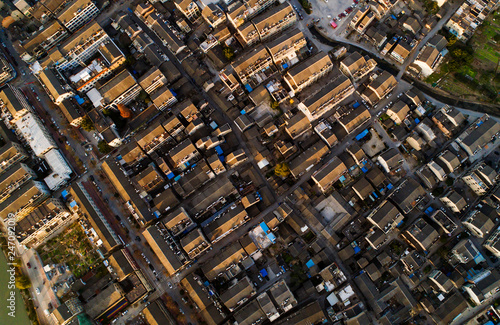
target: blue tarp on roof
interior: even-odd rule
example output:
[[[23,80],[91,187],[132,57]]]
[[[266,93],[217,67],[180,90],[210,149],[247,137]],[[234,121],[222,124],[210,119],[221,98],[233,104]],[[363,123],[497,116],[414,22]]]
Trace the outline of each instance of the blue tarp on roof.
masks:
[[[392,186],[394,185],[390,184],[386,187],[390,190],[394,187]]]
[[[345,175],[344,177],[343,175],[339,178],[340,182],[344,182],[346,180]]]
[[[209,281],[205,281],[204,284],[204,285],[208,287],[210,285]]]
[[[270,231],[270,230],[265,222],[261,222],[260,225],[260,226],[265,233],[266,231],[266,233]]]
[[[273,243],[277,242],[276,241],[276,238],[274,234],[270,232],[270,233],[267,234],[268,239]]]
[[[181,175],[179,175],[175,177],[174,180],[174,181],[178,181],[181,177]]]
[[[158,218],[162,215],[157,211],[154,211],[153,214],[154,214],[156,218]]]
[[[176,97],[177,97],[177,95],[174,91],[172,87],[170,90],[173,96]]]
[[[285,69],[288,68],[288,64],[286,63],[281,66]]]
[[[210,124],[210,125],[214,130],[217,129],[218,126],[216,122],[214,121],[213,120]]]
[[[378,198],[377,194],[374,192],[372,192],[373,196],[375,196],[375,198]]]
[[[253,89],[249,86],[251,85],[246,84],[245,87],[246,88],[248,92],[252,92]]]
[[[309,268],[313,267],[315,264],[312,260],[311,258],[310,260],[306,262],[306,266]]]
[[[361,170],[364,172],[362,173],[367,173],[369,171],[366,167],[362,167]]]
[[[61,194],[64,200],[69,196],[69,192],[68,194],[67,190],[63,190]]]
[[[420,121],[417,117],[415,120],[416,125],[417,124],[421,123],[420,122]]]
[[[80,105],[84,103],[86,101],[78,95],[75,95],[74,97],[78,104]]]
[[[220,146],[216,146],[215,149],[218,155],[223,155],[223,151]]]
[[[172,172],[168,174],[167,177],[169,180],[175,177],[174,172],[173,174]]]
[[[353,104],[353,108],[356,108],[360,106],[360,104],[361,103],[357,102]]]
[[[75,200],[74,199],[71,203],[70,201],[70,207],[72,208],[77,206],[77,204]]]
[[[392,19],[397,20],[396,16],[393,14],[391,14],[391,18],[394,18]]]
[[[429,215],[435,210],[431,207],[428,207],[425,211],[425,214]]]
[[[243,115],[247,114],[246,113],[246,111],[244,109],[239,112]]]
[[[354,253],[356,254],[362,251],[361,250],[358,246],[355,246],[354,249]]]
[[[266,269],[264,267],[261,271],[260,269],[260,272],[259,272],[262,277],[266,277],[268,274]]]
[[[370,130],[366,129],[363,131],[354,138],[358,141],[365,137],[368,133],[369,131]]]

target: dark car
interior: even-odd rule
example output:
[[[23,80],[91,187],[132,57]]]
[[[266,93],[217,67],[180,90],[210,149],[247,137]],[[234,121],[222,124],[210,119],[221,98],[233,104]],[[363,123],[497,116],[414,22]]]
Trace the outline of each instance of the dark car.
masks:
[[[94,182],[95,180],[94,176],[92,174],[91,176],[90,174],[89,179]]]
[[[31,269],[31,265],[28,261],[27,266],[30,270]]]
[[[121,221],[121,218],[117,215],[115,215],[115,219],[118,221]]]
[[[141,241],[141,238],[138,236],[137,237],[136,235],[135,240],[139,242]]]

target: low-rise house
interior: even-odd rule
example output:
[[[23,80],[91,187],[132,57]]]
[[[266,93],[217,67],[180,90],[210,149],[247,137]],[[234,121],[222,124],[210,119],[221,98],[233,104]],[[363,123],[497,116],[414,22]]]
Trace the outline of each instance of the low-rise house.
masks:
[[[196,148],[192,143],[190,139],[186,139],[168,152],[169,157],[171,160],[174,168],[178,168],[180,167],[199,155],[199,153]]]
[[[182,207],[180,207],[167,215],[166,219],[163,221],[163,225],[175,236],[179,235],[191,226],[193,222],[186,210]]]
[[[375,20],[376,16],[374,12],[370,11],[363,17],[359,23],[356,28],[356,31],[361,34],[363,34],[370,24]]]
[[[392,74],[386,71],[384,71],[368,85],[366,89],[361,93],[361,97],[365,100],[372,105],[374,105],[389,93],[396,87],[398,83]]]
[[[306,115],[301,112],[299,112],[293,116],[289,119],[285,121],[285,130],[290,137],[294,140],[301,136],[303,134],[311,128],[311,124],[309,120]]]
[[[433,287],[437,288],[440,292],[448,293],[452,290],[454,286],[451,280],[439,270],[434,270],[429,274],[428,278],[431,282]]]
[[[230,271],[237,268],[239,263],[249,256],[239,242],[236,241],[231,243],[225,247],[217,254],[212,258],[207,260],[201,267],[203,273],[209,281],[213,281],[219,277],[225,272]]]
[[[371,115],[368,110],[364,105],[360,105],[356,107],[350,107],[346,106],[338,108],[334,115],[337,120],[347,133],[349,134],[354,131],[359,127],[363,125],[366,121],[370,119]]]
[[[260,45],[254,49],[239,57],[232,65],[234,71],[240,80],[243,85],[249,84],[252,81],[253,81],[253,84],[260,83],[257,79],[256,81],[251,80],[254,76],[269,68],[272,70],[274,67],[271,56],[264,46]]]
[[[470,212],[467,216],[461,223],[475,236],[479,238],[483,238],[490,234],[495,226],[498,218],[498,214],[494,208],[490,206],[485,203],[481,203],[484,205],[477,207],[480,209],[476,209]]]
[[[432,171],[436,177],[439,181],[443,181],[447,178],[447,174],[443,167],[435,162],[436,161],[432,161],[427,164],[427,166],[431,172]]]
[[[451,235],[452,232],[458,228],[458,227],[454,221],[450,219],[450,217],[441,210],[437,210],[431,215],[431,219],[438,224],[441,228],[447,235]]]
[[[383,45],[387,39],[387,35],[385,32],[378,29],[374,27],[369,27],[365,32],[364,36],[367,39],[378,49],[383,46]]]
[[[165,85],[160,88],[150,95],[151,99],[151,100],[158,110],[162,111],[171,106],[177,102],[177,98],[176,98],[168,87],[168,85]]]
[[[328,148],[325,144],[319,141],[309,147],[305,152],[304,152],[290,162],[290,171],[292,176],[297,179],[304,173],[311,168],[321,160],[323,156],[329,152]]]
[[[205,6],[201,12],[201,14],[203,18],[211,28],[216,28],[220,25],[226,21],[226,15],[218,5],[214,3],[210,3],[206,6]]]
[[[440,63],[442,59],[441,53],[434,47],[430,46],[426,46],[423,51],[422,50],[412,64],[418,66],[421,74],[425,78],[429,76],[434,72],[436,68]]]
[[[440,109],[432,116],[432,120],[438,128],[444,134],[448,137],[452,136],[454,130],[455,130],[466,120],[463,114],[455,108],[445,105]]]
[[[476,166],[462,177],[462,179],[473,192],[478,195],[483,195],[496,183],[498,176],[497,172],[492,168],[483,162],[482,162]]]
[[[332,70],[333,69],[333,65],[327,53],[323,52],[319,52],[291,69],[285,74],[284,79],[294,94],[298,93]]]
[[[249,47],[260,41],[258,30],[252,22],[248,22],[238,27],[236,30],[241,41],[244,47]]]
[[[202,232],[198,227],[190,232],[179,241],[183,249],[186,253],[190,259],[195,259],[196,257],[210,249],[211,245],[206,239]]]
[[[145,74],[141,76],[138,80],[139,85],[149,94],[153,93],[159,88],[167,84],[168,80],[159,68],[155,67],[150,68]]]
[[[410,109],[408,105],[399,99],[395,104],[387,109],[386,114],[397,124],[401,124],[406,117],[410,111]]]
[[[377,63],[372,59],[368,57],[366,58],[357,52],[355,52],[350,55],[340,62],[340,70],[347,76],[356,81],[362,78],[375,69]]]
[[[487,275],[480,278],[476,281],[472,284],[467,284],[463,286],[464,291],[468,294],[470,298],[475,304],[479,305],[491,297],[499,290],[500,286],[500,273],[494,269],[490,271],[483,271]]]
[[[404,232],[402,234],[403,238],[412,246],[418,250],[424,251],[428,251],[432,244],[438,239],[439,235],[437,231],[423,219],[419,218]]]
[[[256,290],[251,282],[248,277],[245,277],[237,281],[234,285],[230,287],[224,292],[219,296],[224,305],[232,312],[239,306],[244,304],[251,297],[256,294]]]
[[[438,159],[445,167],[446,168],[448,173],[452,173],[458,169],[456,168],[459,168],[461,164],[459,158],[453,153],[449,150],[445,150],[439,154]]]
[[[465,131],[455,140],[467,153],[470,157],[474,158],[475,155],[500,134],[500,124],[486,114],[480,118],[470,127]]]
[[[474,260],[477,264],[484,260],[484,258],[480,252],[474,244],[470,239],[463,239],[453,247],[450,253],[451,257],[451,260],[459,263],[466,264]]]
[[[353,191],[356,193],[361,200],[367,200],[367,199],[372,197],[372,193],[374,193],[374,189],[366,179],[367,178],[363,177],[354,184],[352,186]]]
[[[424,139],[428,142],[434,141],[433,140],[437,137],[434,131],[432,130],[430,122],[427,118],[422,121],[422,122],[418,124],[416,128]]]
[[[383,202],[368,215],[367,220],[380,230],[385,234],[389,233],[393,229],[396,227],[403,221],[404,217],[394,205],[385,199]]]
[[[420,23],[419,22],[416,18],[409,16],[403,23],[403,28],[411,32],[415,35],[420,31],[421,27]]]
[[[456,36],[459,40],[466,41],[473,35],[477,27],[481,25],[483,21],[496,4],[496,1],[492,0],[480,1],[482,2],[467,1],[463,2],[461,6],[447,22],[444,27],[452,34]]]
[[[174,3],[175,7],[189,20],[192,22],[196,21],[196,20],[200,15],[200,10],[196,2],[191,0],[175,0]]]
[[[403,213],[407,214],[417,206],[426,196],[426,192],[419,183],[412,178],[406,178],[391,194],[391,199],[399,208]]]
[[[321,121],[318,125],[314,127],[314,130],[323,141],[327,144],[329,148],[331,148],[337,144],[338,140],[336,136],[332,130],[332,126],[328,123],[324,121]]]
[[[58,106],[63,114],[67,120],[72,126],[77,127],[83,122],[84,118],[80,113],[76,106],[71,99],[64,99]]]
[[[388,173],[397,168],[404,160],[402,156],[397,149],[393,148],[390,148],[377,157],[377,160],[382,168]]]
[[[343,174],[347,172],[347,168],[343,162],[337,157],[335,157],[329,161],[320,169],[313,174],[311,178],[316,183],[320,190],[324,193],[338,180],[340,179]]]
[[[232,152],[226,156],[226,163],[229,168],[233,168],[247,160],[247,156],[242,148],[240,148],[233,152]]]
[[[396,45],[392,50],[390,53],[390,57],[396,61],[401,64],[403,64],[406,59],[409,55],[412,50],[412,47],[404,41],[399,41]]]
[[[328,112],[349,96],[354,93],[354,87],[350,79],[345,76],[341,73],[338,73],[334,79],[315,94],[307,98],[299,103],[298,108],[307,116],[310,121],[313,121],[317,119]]]
[[[357,9],[356,10],[349,24],[351,28],[356,29],[359,24],[363,19],[370,11],[370,7],[366,6],[364,6]]]
[[[286,69],[297,63],[299,60],[297,53],[304,51],[307,47],[307,41],[303,33],[299,30],[295,28],[272,41],[266,44],[266,46],[271,55],[273,59],[274,64],[282,69]]]
[[[455,213],[459,213],[463,211],[468,205],[465,199],[459,194],[455,191],[451,189],[440,198],[439,199],[442,203],[452,211]]]
[[[217,218],[213,220],[204,226],[203,230],[209,240],[213,244],[220,240],[248,221],[249,217],[243,206],[239,205],[232,209],[228,210]]]

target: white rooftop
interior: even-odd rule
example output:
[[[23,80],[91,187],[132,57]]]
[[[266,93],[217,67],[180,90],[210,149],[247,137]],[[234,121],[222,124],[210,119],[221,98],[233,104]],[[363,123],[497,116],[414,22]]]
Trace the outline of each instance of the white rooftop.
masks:
[[[21,118],[16,121],[16,126],[30,146],[36,156],[43,156],[44,153],[53,148],[57,148],[55,143],[53,139],[46,133],[47,131],[41,121],[29,112]]]
[[[53,172],[48,176],[44,180],[47,185],[49,189],[54,190],[58,188],[62,185],[66,183],[70,178],[72,171],[70,167],[63,156],[58,149],[50,149],[45,155],[45,159]]]
[[[92,72],[99,73],[103,70],[98,60],[97,59],[92,61],[89,65],[70,77],[69,78],[72,83],[78,83],[81,79],[85,82],[92,78]]]
[[[94,107],[96,108],[100,106],[101,106],[102,102],[101,102],[103,98],[102,97],[98,90],[95,88],[93,88],[86,93],[86,94],[88,98],[92,101]]]

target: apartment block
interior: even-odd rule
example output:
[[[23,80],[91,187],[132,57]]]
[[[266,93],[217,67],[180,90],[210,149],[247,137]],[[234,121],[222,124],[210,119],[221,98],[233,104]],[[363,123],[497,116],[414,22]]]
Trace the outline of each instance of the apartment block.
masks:
[[[201,14],[203,18],[211,28],[215,28],[220,25],[226,21],[226,16],[223,10],[215,4],[211,3],[206,6],[205,6],[201,12]]]
[[[38,75],[39,79],[45,90],[54,103],[58,105],[62,103],[62,101],[73,96],[74,94],[73,90],[65,82],[62,76],[59,75],[57,71],[53,71],[50,69],[46,69],[41,71]]]
[[[475,121],[470,127],[454,140],[467,152],[471,159],[475,159],[477,154],[489,143],[495,139],[500,135],[500,124],[486,114],[480,118]]]
[[[333,72],[332,80],[315,94],[307,98],[299,103],[298,108],[307,116],[310,121],[313,121],[319,118],[323,115],[328,112],[349,96],[354,93],[354,87],[351,80],[337,70],[338,73]]]
[[[333,69],[333,65],[327,53],[319,52],[305,61],[292,68],[285,74],[284,79],[287,84],[290,88],[292,92],[296,94],[325,75]]]
[[[49,55],[40,62],[42,68],[53,66],[58,70],[61,71],[72,69],[78,66],[84,66],[84,62],[88,61],[91,57],[97,53],[100,45],[110,40],[109,36],[96,21],[94,21],[82,28],[68,39],[57,47],[48,52]]]
[[[246,21],[257,15],[276,2],[276,0],[260,0],[262,1],[254,0],[249,0],[247,1],[238,1],[232,4],[228,7],[227,16],[227,20],[236,28],[241,25]]]
[[[5,219],[11,214],[16,217],[15,218],[17,222],[26,216],[34,210],[47,199],[51,193],[44,182],[31,179],[18,188],[15,192],[11,193],[0,205],[0,216]]]
[[[148,94],[152,94],[156,90],[168,83],[167,79],[160,69],[154,66],[138,79],[139,84]]]
[[[252,21],[259,35],[261,41],[264,41],[274,35],[284,30],[292,25],[297,19],[295,12],[291,5],[286,2],[282,4],[267,11],[253,19]]]
[[[32,110],[25,96],[20,91],[18,88],[14,87],[10,84],[8,84],[8,87],[4,87],[0,92],[0,108],[3,114],[12,116],[12,121],[14,122]]]
[[[245,85],[251,82],[255,84],[255,83],[259,84],[259,80],[264,81],[261,79],[267,79],[264,71],[274,68],[271,55],[269,53],[261,44],[254,49],[242,56],[232,65],[234,71],[240,80],[243,85]],[[257,80],[251,80],[255,76]]]
[[[239,38],[239,39],[244,47],[249,47],[256,43],[260,41],[260,39],[258,31],[254,24],[251,22],[247,22],[239,26],[236,30],[238,34]]]
[[[497,228],[491,235],[484,243],[483,246],[496,256],[500,258],[500,228]]]
[[[138,96],[141,90],[140,86],[132,75],[125,69],[99,88],[99,92],[102,97],[101,102],[103,108],[120,104],[126,105],[127,104]]]
[[[26,40],[21,42],[21,45],[25,52],[21,54],[21,57],[25,62],[30,63],[34,61],[39,58],[46,53],[56,45],[63,40],[69,36],[69,32],[65,28],[59,21],[55,20],[50,23],[44,28],[40,31],[36,32],[34,36],[32,36]]]
[[[59,12],[56,17],[71,33],[73,33],[80,28],[97,16],[99,12],[99,10],[93,1],[89,0],[75,0],[65,6],[64,9]]]

